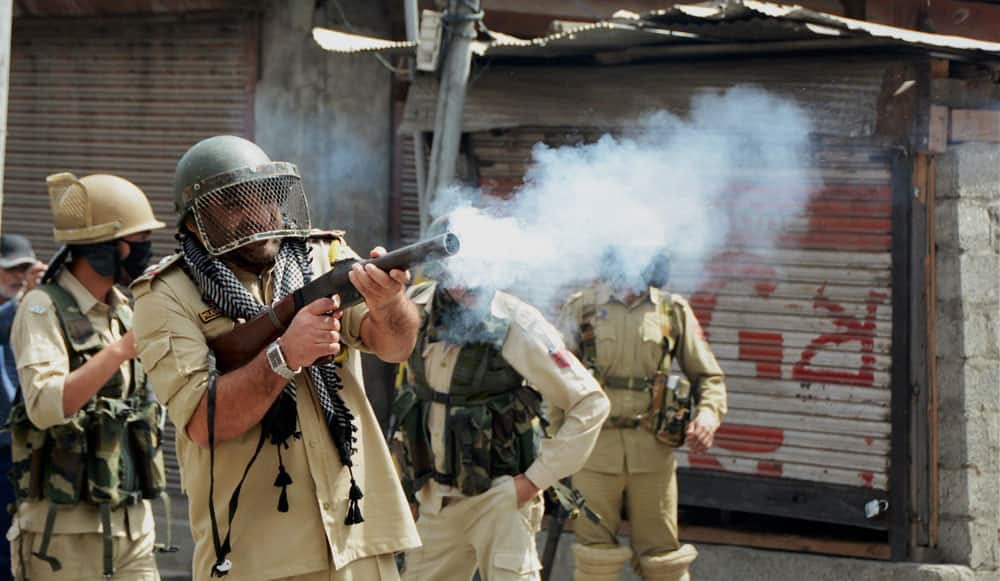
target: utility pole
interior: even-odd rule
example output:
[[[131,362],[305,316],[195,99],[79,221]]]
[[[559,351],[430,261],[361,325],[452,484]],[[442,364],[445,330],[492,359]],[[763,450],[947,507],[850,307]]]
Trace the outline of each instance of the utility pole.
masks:
[[[2,215],[4,191],[4,184],[5,148],[7,133],[7,119],[9,87],[9,75],[11,56],[11,39],[13,15],[13,0],[0,0],[0,224],[2,224]]]
[[[443,18],[446,33],[441,37],[447,48],[442,66],[428,178],[424,197],[421,201],[421,232],[425,231],[429,220],[428,210],[439,191],[446,187],[454,181],[457,160],[463,127],[462,123],[464,106],[471,63],[472,44],[476,37],[476,23],[483,19],[479,0],[449,0],[448,8]]]

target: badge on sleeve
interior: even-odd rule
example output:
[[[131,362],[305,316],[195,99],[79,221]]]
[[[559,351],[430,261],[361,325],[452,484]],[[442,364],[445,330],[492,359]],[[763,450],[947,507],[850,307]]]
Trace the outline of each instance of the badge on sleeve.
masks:
[[[549,348],[548,351],[550,357],[560,369],[565,369],[571,366],[568,353],[564,350],[557,350],[553,348]]]

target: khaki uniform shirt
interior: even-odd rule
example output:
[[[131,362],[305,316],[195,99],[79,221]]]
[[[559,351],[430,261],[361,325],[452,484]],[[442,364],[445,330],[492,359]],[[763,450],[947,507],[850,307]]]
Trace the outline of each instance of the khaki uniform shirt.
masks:
[[[67,423],[68,419],[63,415],[63,387],[69,372],[69,355],[59,319],[52,301],[44,291],[35,289],[25,295],[19,305],[12,327],[11,342],[16,358],[22,393],[28,416],[36,427],[44,429]],[[118,304],[127,304],[127,298],[116,289],[112,289],[110,306],[97,299],[65,268],[54,281],[72,296],[106,345],[116,341],[124,334],[113,314]],[[112,536],[129,536],[133,541],[154,528],[152,512],[148,500],[112,512]],[[54,533],[61,534],[97,533],[102,531],[98,509],[93,505],[82,503],[77,506],[61,510],[55,522]],[[11,537],[16,536],[18,530],[42,533],[50,503],[43,499],[27,501],[21,504],[13,521]],[[131,363],[126,363],[120,368],[126,386],[131,380]]]
[[[561,479],[578,471],[593,448],[603,422],[608,415],[609,405],[598,383],[576,358],[567,352],[558,331],[533,307],[506,293],[496,292],[491,305],[492,315],[511,322],[500,354],[550,405],[564,410],[565,421],[553,437],[544,439],[534,462],[524,473],[540,489],[546,489]],[[461,346],[443,342],[427,342],[423,353],[426,380],[433,390],[447,394]],[[431,403],[428,419],[428,428],[437,471],[444,471],[445,445],[444,438],[445,408],[443,404]],[[463,495],[457,488],[441,484],[431,479],[417,494],[421,510],[431,513],[439,511],[443,497]],[[428,283],[410,288],[411,298],[429,317],[436,283]],[[560,366],[553,354],[564,359],[566,366]]]
[[[687,301],[678,295],[671,295],[653,287],[629,306],[614,298],[607,288],[599,285],[572,295],[563,308],[559,325],[572,348],[578,351],[580,324],[584,307],[597,306],[591,322],[594,328],[596,347],[596,376],[601,377],[643,378],[653,376],[660,367],[664,337],[670,342],[664,368],[669,369],[673,359],[693,385],[700,383],[700,401],[696,413],[718,425],[727,409],[723,372],[717,362]],[[670,447],[657,441],[649,431],[641,428],[629,429],[604,429],[586,465],[586,469],[606,473],[640,473],[654,470],[657,462],[671,453]],[[635,416],[648,411],[651,401],[650,390],[606,389],[611,405],[611,416]],[[659,305],[664,301],[670,301],[670,317],[663,315]]]
[[[297,411],[301,438],[290,438],[280,454],[293,483],[287,487],[289,511],[277,512],[280,488],[273,485],[279,469],[276,447],[266,442],[243,484],[237,513],[232,526],[232,568],[226,580],[285,578],[328,569],[338,569],[359,558],[401,551],[419,545],[419,538],[378,424],[363,389],[360,328],[368,309],[362,304],[346,310],[341,322],[344,359],[339,372],[343,381],[342,400],[355,416],[357,452],[353,458],[355,478],[366,496],[359,502],[365,522],[351,526],[344,525],[348,505],[349,475],[340,460],[307,373],[297,376]],[[208,506],[210,473],[209,450],[190,441],[185,428],[207,389],[209,340],[233,329],[234,322],[202,301],[199,289],[178,264],[156,267],[132,286],[136,299],[136,336],[139,352],[158,397],[167,405],[169,418],[175,425],[182,484],[189,497],[190,524],[196,545],[193,565],[195,579],[208,579],[215,557]],[[259,424],[240,437],[216,446],[214,502],[222,539],[227,532],[227,504],[255,449],[260,435]],[[271,271],[258,275],[234,267],[235,275],[258,300],[269,303],[273,295]],[[316,242],[313,247],[313,271],[316,276],[330,270],[329,245]],[[337,259],[356,255],[343,246]]]

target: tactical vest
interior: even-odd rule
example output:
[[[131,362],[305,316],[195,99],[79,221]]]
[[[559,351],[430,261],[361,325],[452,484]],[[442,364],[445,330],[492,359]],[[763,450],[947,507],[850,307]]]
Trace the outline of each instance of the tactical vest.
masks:
[[[18,393],[6,426],[12,434],[12,466],[10,475],[15,489],[16,502],[45,499],[50,503],[41,549],[33,555],[49,563],[56,572],[62,567],[60,561],[46,553],[59,507],[74,506],[83,502],[99,507],[104,535],[104,575],[113,573],[111,534],[111,510],[146,499],[162,498],[169,509],[161,438],[165,415],[163,406],[152,398],[140,362],[132,359],[131,380],[127,385],[120,369],[87,404],[65,423],[43,430],[36,428],[28,417],[22,395]],[[81,367],[107,345],[68,292],[55,283],[39,286],[53,301],[69,357],[70,372]],[[132,327],[132,312],[120,305],[113,315],[125,332]]]
[[[404,489],[412,503],[416,493],[430,479],[459,489],[466,496],[478,495],[488,490],[493,480],[500,476],[521,474],[534,462],[542,435],[541,396],[525,384],[523,378],[502,356],[500,347],[509,327],[509,322],[492,316],[487,323],[498,341],[465,344],[461,347],[451,379],[449,393],[436,392],[427,383],[423,357],[424,347],[437,335],[430,316],[425,315],[418,334],[417,345],[407,363],[414,382],[401,388],[392,406],[392,415],[398,422],[402,445],[400,464]],[[446,405],[444,472],[437,471],[427,423],[431,403]]]

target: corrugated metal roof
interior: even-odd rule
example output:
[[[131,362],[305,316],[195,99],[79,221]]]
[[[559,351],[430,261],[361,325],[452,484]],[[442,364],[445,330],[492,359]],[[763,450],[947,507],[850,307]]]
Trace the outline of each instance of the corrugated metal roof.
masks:
[[[318,27],[314,27],[312,32],[315,42],[324,49],[332,52],[345,53],[377,52],[386,53],[414,53],[418,43],[414,41],[391,41],[336,31]]]
[[[806,9],[799,6],[749,0],[719,0],[698,4],[677,5],[640,16],[630,13],[618,13],[612,19],[533,39],[518,39],[509,35],[495,34],[493,39],[477,42],[476,53],[482,56],[538,57],[542,58],[612,52],[643,46],[662,47],[664,55],[668,55],[671,46],[700,45],[707,51],[717,44],[805,41],[832,41],[835,49],[837,40],[869,39],[891,46],[916,47],[954,54],[978,53],[987,56],[1000,56],[1000,44],[956,36],[933,34],[866,22]],[[416,45],[353,35],[317,28],[313,36],[322,47],[335,52],[350,53],[370,51],[412,52]]]
[[[722,30],[741,25],[752,30],[766,22],[781,22],[791,30],[802,30],[810,32],[813,38],[836,36],[868,36],[874,38],[895,40],[905,44],[938,49],[965,51],[977,51],[1000,54],[1000,44],[957,36],[928,33],[863,21],[807,9],[800,6],[750,0],[738,0],[676,6],[644,15],[641,20],[651,26],[663,26],[673,29],[686,30],[690,27],[697,28],[705,38],[710,37],[710,27]],[[748,27],[746,23],[758,23]]]

